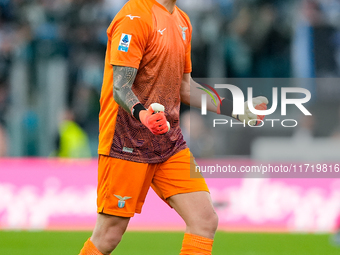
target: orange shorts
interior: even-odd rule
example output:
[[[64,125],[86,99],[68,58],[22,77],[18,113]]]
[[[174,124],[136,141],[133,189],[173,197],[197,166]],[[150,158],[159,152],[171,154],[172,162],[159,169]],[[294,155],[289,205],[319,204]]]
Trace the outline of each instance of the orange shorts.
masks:
[[[140,213],[150,186],[151,186],[158,196],[166,202],[166,199],[177,194],[194,192],[199,191],[209,191],[204,178],[191,178],[189,170],[195,168],[194,164],[194,159],[188,148],[173,156],[165,162],[156,164],[139,163],[115,158],[102,155],[99,156],[97,200],[98,212],[123,217],[132,217],[136,213]]]

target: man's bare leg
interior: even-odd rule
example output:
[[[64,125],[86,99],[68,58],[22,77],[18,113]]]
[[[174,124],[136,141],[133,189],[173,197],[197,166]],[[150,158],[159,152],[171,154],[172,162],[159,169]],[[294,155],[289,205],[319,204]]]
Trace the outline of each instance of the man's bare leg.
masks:
[[[213,240],[218,224],[218,217],[213,207],[209,192],[202,191],[196,192],[174,195],[167,200],[170,204],[183,219],[186,224],[186,232],[183,243],[181,254],[211,254]]]
[[[87,243],[85,243],[84,247],[81,252],[80,255],[94,254],[98,254],[109,255],[117,246],[121,240],[122,237],[125,232],[129,222],[130,218],[121,217],[104,214],[98,214],[95,228],[92,235],[90,239],[91,244]],[[94,251],[90,250],[93,249]]]

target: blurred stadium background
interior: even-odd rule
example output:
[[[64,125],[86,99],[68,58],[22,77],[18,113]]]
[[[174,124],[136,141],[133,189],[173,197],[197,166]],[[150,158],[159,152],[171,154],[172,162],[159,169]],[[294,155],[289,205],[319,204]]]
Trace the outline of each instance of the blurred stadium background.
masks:
[[[127,0],[0,0],[0,254],[77,254],[95,223],[96,169],[99,101],[106,44],[106,28]],[[208,132],[208,123],[189,107],[182,107],[181,123],[184,134],[190,139],[190,147],[200,164],[217,157],[227,164],[232,160],[237,164],[250,164],[257,160],[270,160],[274,162],[291,162],[340,163],[340,0],[178,0],[178,5],[190,16],[193,27],[192,53],[193,77],[202,78],[228,77],[241,79],[256,78],[272,83],[280,79],[277,87],[286,86],[284,81],[296,79],[315,96],[309,106],[314,116],[306,118],[291,110],[290,114],[299,119],[299,127],[294,129],[266,128],[257,131],[240,128]],[[242,179],[207,179],[215,206],[220,218],[220,230],[217,234],[214,254],[340,254],[340,179],[304,179],[246,178]],[[142,214],[135,217],[123,242],[114,254],[178,254],[182,237],[183,223],[151,190]]]

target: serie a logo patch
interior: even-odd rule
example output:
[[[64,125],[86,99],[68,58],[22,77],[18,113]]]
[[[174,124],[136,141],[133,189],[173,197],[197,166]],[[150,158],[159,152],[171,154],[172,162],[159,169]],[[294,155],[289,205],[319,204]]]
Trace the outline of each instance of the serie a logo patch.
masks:
[[[121,37],[118,49],[119,51],[128,52],[128,51],[130,44],[132,36],[132,35],[125,34],[123,33]]]

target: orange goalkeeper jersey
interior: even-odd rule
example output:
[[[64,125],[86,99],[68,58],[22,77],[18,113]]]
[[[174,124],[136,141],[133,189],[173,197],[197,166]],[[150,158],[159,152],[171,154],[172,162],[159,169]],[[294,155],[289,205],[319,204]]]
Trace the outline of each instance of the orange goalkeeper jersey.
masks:
[[[179,125],[180,90],[183,74],[191,72],[191,35],[192,29],[188,16],[176,6],[172,14],[163,6],[155,0],[130,0],[116,16],[107,30],[108,40],[105,64],[104,77],[100,101],[101,107],[99,119],[100,123],[99,145],[98,153],[104,155],[137,162],[148,163],[157,163],[164,162],[173,155],[187,147],[182,135]],[[164,135],[154,135],[143,125],[116,103],[113,96],[113,65],[131,67],[139,69],[132,88],[133,91],[143,105],[147,108],[153,103],[159,103],[165,106],[165,115],[171,126],[170,131]]]

